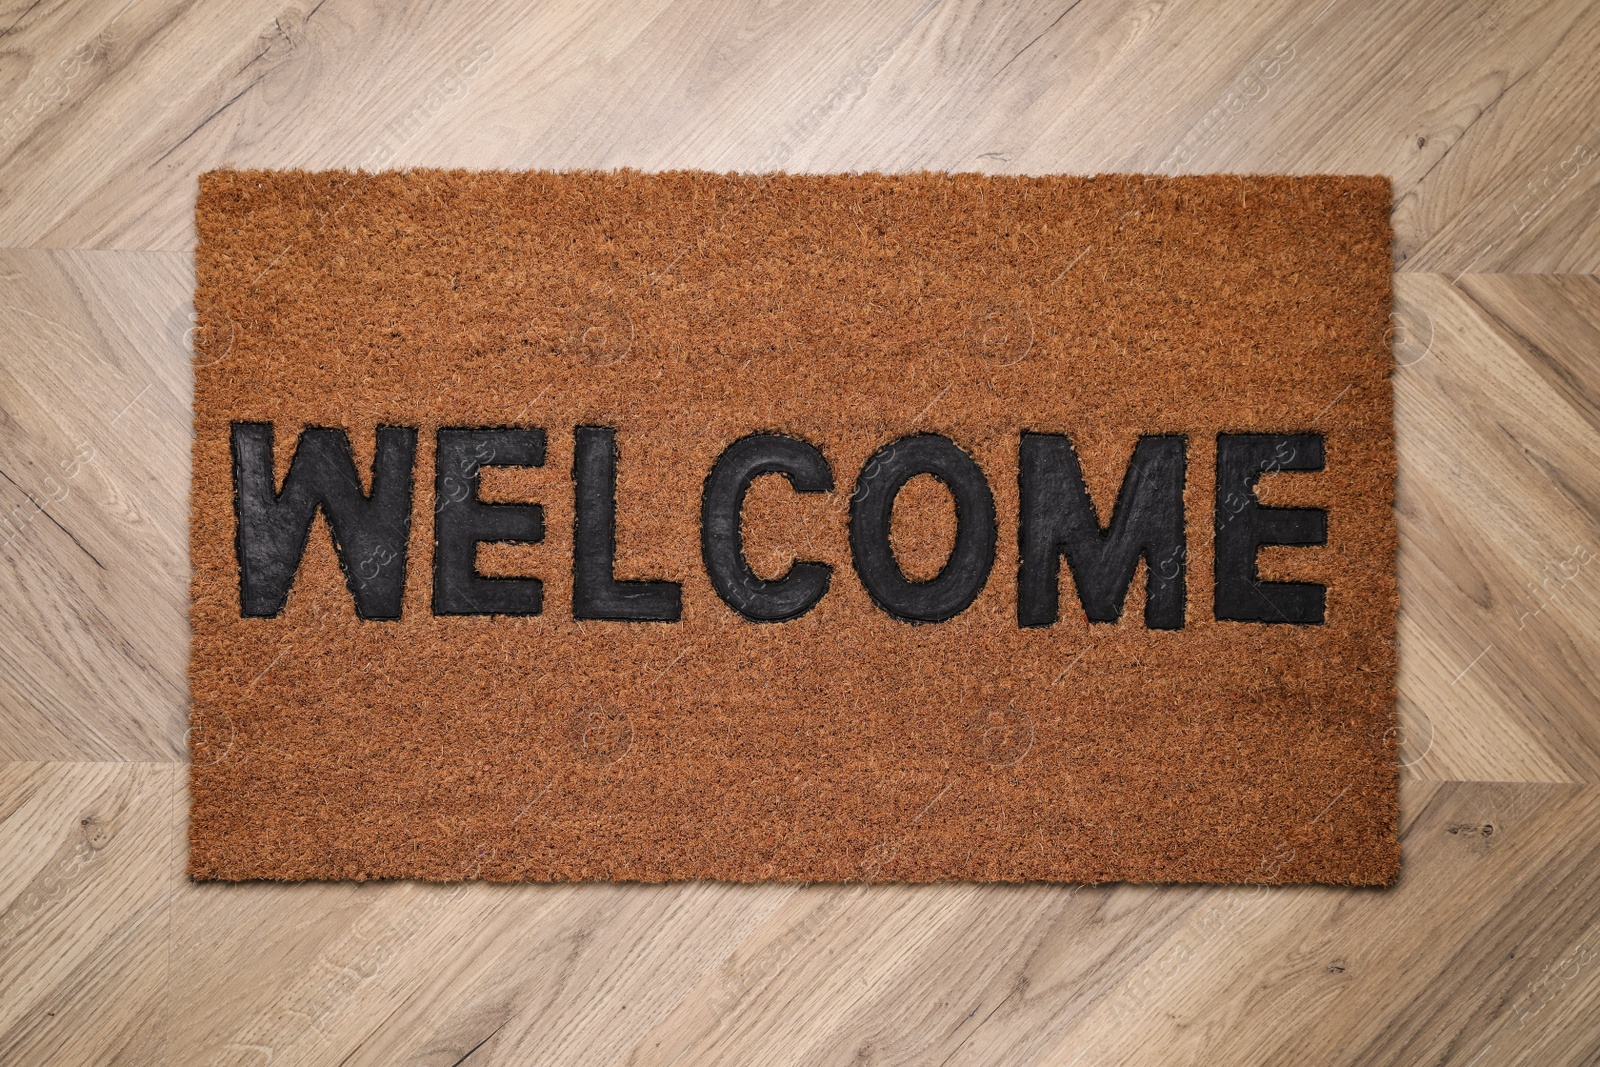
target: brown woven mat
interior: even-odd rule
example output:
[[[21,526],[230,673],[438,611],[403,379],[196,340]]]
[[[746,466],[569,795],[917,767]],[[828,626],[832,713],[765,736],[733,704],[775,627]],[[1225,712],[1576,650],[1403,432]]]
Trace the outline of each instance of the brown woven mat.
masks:
[[[201,879],[1129,880],[1387,883],[1396,876],[1395,631],[1389,181],[1379,178],[828,176],[414,171],[406,174],[215,172],[200,180],[194,465],[191,874]]]

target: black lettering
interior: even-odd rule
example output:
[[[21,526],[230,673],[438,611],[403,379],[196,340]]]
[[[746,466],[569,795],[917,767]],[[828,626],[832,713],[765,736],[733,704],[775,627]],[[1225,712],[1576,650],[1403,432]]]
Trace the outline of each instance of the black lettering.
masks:
[[[575,430],[573,479],[575,486],[573,616],[579,619],[677,622],[681,616],[681,586],[670,581],[619,581],[614,578],[616,468],[619,456],[613,429],[582,425]]]
[[[1154,629],[1182,629],[1185,615],[1185,526],[1183,496],[1186,471],[1186,441],[1180,436],[1147,436],[1139,438],[1128,464],[1108,525],[1102,528],[1070,439],[1062,435],[1024,432],[1019,449],[1019,486],[1020,490],[1018,620],[1023,627],[1049,626],[1059,618],[1059,560],[1065,555],[1088,620],[1113,624],[1121,617],[1128,589],[1141,558],[1146,564],[1145,625]]]
[[[1259,504],[1254,489],[1261,474],[1274,470],[1315,471],[1324,469],[1324,438],[1319,434],[1219,434],[1217,448],[1215,563],[1215,617],[1220,620],[1321,625],[1325,618],[1325,585],[1305,582],[1270,582],[1259,579],[1256,551],[1263,545],[1309,546],[1327,544],[1326,510],[1322,509],[1265,507]]]
[[[480,471],[486,467],[542,467],[545,457],[545,434],[541,428],[441,428],[436,436],[435,543],[432,610],[435,615],[538,615],[542,609],[542,581],[528,577],[483,577],[475,566],[479,542],[539,543],[544,539],[543,510],[539,504],[480,502]]]
[[[758,475],[782,473],[797,492],[829,492],[834,485],[831,469],[818,449],[804,441],[784,435],[759,433],[740,438],[725,449],[706,479],[702,503],[702,553],[711,584],[723,601],[745,618],[760,622],[784,621],[804,615],[825,595],[831,582],[832,566],[816,561],[796,561],[782,578],[764,581],[751,570],[744,555],[741,528],[741,513],[747,490]]]
[[[281,491],[274,490],[274,429],[271,424],[236,422],[231,427],[241,614],[247,617],[272,617],[281,614],[306,546],[312,523],[319,507],[326,517],[335,550],[358,616],[364,619],[398,619],[401,613],[412,494],[412,476],[417,430],[383,425],[377,428],[370,497],[363,492],[346,433],[340,429],[309,427],[303,429]]]
[[[930,433],[903,437],[879,449],[863,467],[850,502],[849,534],[855,568],[874,603],[893,616],[911,622],[939,622],[957,615],[972,603],[984,587],[993,564],[997,537],[994,497],[977,462],[948,438]],[[895,559],[890,541],[890,524],[894,502],[901,488],[912,478],[926,472],[943,482],[955,499],[957,522],[956,544],[940,573],[927,582],[908,582]]]

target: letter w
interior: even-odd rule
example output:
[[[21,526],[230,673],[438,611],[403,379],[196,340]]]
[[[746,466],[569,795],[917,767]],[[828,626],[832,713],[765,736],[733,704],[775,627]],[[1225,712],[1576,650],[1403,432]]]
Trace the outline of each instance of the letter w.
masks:
[[[377,427],[371,495],[364,494],[345,431],[311,426],[303,430],[281,490],[275,492],[273,427],[270,423],[238,423],[231,426],[241,614],[250,617],[271,617],[281,613],[307,544],[313,519],[320,507],[327,519],[335,551],[359,617],[370,619],[400,618],[412,499],[412,473],[417,435],[415,428]]]

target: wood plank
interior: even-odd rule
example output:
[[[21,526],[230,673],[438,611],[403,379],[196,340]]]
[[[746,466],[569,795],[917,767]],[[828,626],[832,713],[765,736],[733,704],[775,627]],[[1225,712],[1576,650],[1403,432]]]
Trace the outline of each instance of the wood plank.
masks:
[[[662,886],[194,885],[182,878],[181,777],[174,768],[142,764],[0,765],[0,808],[11,856],[0,884],[0,975],[19,995],[0,1008],[0,1056],[19,1062],[371,1063],[540,1062],[1077,1062],[1580,1063],[1600,1050],[1582,1019],[1600,995],[1594,906],[1600,878],[1600,785],[1409,783],[1404,791],[1406,872],[1394,890],[1352,892],[1333,888]]]
[[[1547,0],[1532,8],[1505,0],[1447,8],[1392,10],[1372,0],[1306,5],[1271,2],[1215,10],[1191,4],[1129,10],[1105,3],[1004,5],[906,0],[866,9],[838,2],[792,11],[658,4],[613,9],[559,5],[524,12],[498,2],[434,9],[331,0],[308,9],[139,0],[109,13],[38,4],[11,34],[26,71],[0,90],[0,127],[10,131],[0,163],[0,245],[188,249],[195,175],[214,166],[703,167],[713,169],[981,169],[1011,171],[1342,171],[1390,173],[1397,181],[1397,256],[1406,268],[1451,273],[1513,269],[1600,271],[1598,82],[1586,75],[1600,29],[1597,7]]]
[[[1219,934],[1199,938],[1130,1013],[1117,1013],[1114,1000],[1098,1007],[1043,1063],[1274,1063],[1291,1062],[1480,1064],[1586,1062],[1600,1050],[1600,1034],[1580,1023],[1600,993],[1600,978],[1592,964],[1599,942],[1592,922],[1600,836],[1571,834],[1572,826],[1594,818],[1600,795],[1593,786],[1417,785],[1407,791],[1407,871],[1395,890],[1358,896],[1320,888],[1273,898],[1263,908],[1226,921]],[[1223,899],[1247,891],[1218,890]]]
[[[7,729],[0,731],[0,759],[176,759],[181,755],[187,692],[187,487],[190,379],[184,341],[193,272],[185,257],[162,253],[0,251],[0,329],[10,356],[0,363],[0,501],[5,517],[0,530],[0,703],[8,708]]]
[[[1600,439],[1592,415],[1596,398],[1582,373],[1561,373],[1560,366],[1590,366],[1600,322],[1596,287],[1533,276],[1504,276],[1491,282],[1404,274],[1397,276],[1397,316],[1404,329],[1395,372],[1401,595],[1400,717],[1407,727],[1405,760],[1414,774],[1445,779],[1595,781],[1600,774],[1600,727],[1592,697],[1600,683],[1600,570],[1585,561],[1600,559]],[[1541,359],[1508,323],[1518,323],[1545,342]]]
[[[0,1063],[171,1062],[164,1054],[172,1016],[166,1000],[170,917],[184,879],[179,828],[182,768],[173,764],[2,763],[0,775],[0,990]]]
[[[1564,5],[1536,13],[1530,9],[1483,10],[1474,23],[1474,48],[1507,58],[1505,71],[1495,81],[1503,86],[1464,133],[1459,148],[1443,159],[1414,190],[1414,199],[1397,210],[1397,229],[1416,235],[1400,245],[1407,269],[1448,272],[1552,272],[1593,273],[1600,270],[1600,79],[1595,78],[1594,57],[1600,49],[1600,10]],[[1523,39],[1532,26],[1544,27],[1540,39]]]

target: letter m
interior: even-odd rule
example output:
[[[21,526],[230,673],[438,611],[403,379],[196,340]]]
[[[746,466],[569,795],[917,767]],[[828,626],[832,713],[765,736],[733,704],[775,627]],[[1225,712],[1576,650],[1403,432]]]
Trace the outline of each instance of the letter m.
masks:
[[[1185,539],[1183,501],[1186,460],[1186,439],[1175,435],[1140,436],[1127,467],[1109,524],[1101,526],[1070,438],[1061,435],[1025,432],[1021,438],[1019,468],[1020,489],[1018,619],[1022,627],[1048,626],[1058,621],[1059,561],[1065,555],[1089,621],[1114,623],[1121,618],[1124,601],[1139,562],[1146,562],[1145,625],[1153,629],[1182,629],[1185,615]]]

